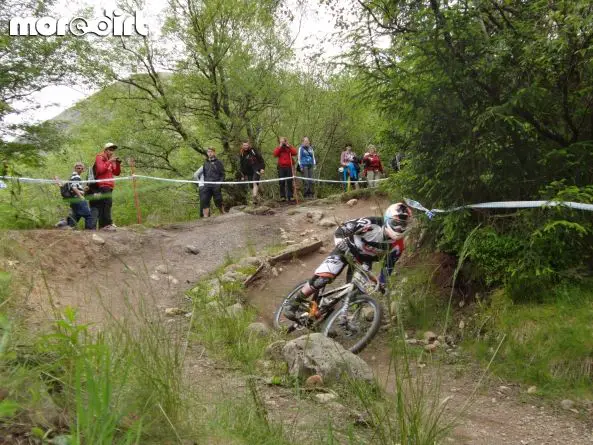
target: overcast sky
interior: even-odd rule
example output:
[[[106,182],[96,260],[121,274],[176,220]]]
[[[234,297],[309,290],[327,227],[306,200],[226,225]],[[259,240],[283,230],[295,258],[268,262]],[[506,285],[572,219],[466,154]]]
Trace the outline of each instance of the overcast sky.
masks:
[[[13,104],[14,108],[26,111],[19,113],[14,113],[5,117],[5,123],[9,124],[20,123],[32,123],[46,120],[54,117],[80,100],[95,92],[78,85],[58,85],[48,87],[30,96],[27,101],[18,102]],[[294,12],[296,17],[291,30],[295,39],[295,48],[297,56],[300,60],[306,60],[310,50],[305,49],[307,45],[312,45],[318,50],[321,44],[334,30],[333,20],[328,12],[322,9],[316,0],[307,1],[304,10],[297,8],[297,0],[288,0],[294,4]],[[98,0],[94,1],[76,0],[59,0],[54,14],[54,18],[66,17],[71,18],[76,16],[76,12],[85,7],[92,6],[95,10],[95,16],[102,15],[102,10],[112,11],[115,7],[116,0]],[[167,0],[146,0],[143,14],[147,19],[152,33],[160,28],[160,12],[167,6]],[[335,55],[339,52],[339,48],[326,43],[323,48],[327,56]]]

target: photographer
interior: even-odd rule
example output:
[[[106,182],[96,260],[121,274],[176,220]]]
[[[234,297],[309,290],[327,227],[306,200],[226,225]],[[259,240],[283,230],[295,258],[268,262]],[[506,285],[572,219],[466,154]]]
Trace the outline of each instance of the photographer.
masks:
[[[112,143],[108,143],[104,145],[103,152],[98,154],[95,159],[94,170],[94,175],[95,179],[106,180],[95,184],[90,184],[93,194],[89,198],[90,207],[93,215],[99,223],[99,228],[108,231],[115,231],[117,227],[113,224],[112,217],[112,193],[115,185],[114,176],[119,176],[121,172],[121,160],[115,155],[116,145]]]
[[[281,201],[293,202],[293,180],[292,178],[294,174],[293,165],[294,167],[293,157],[297,155],[297,151],[295,147],[291,146],[288,142],[286,137],[281,137],[279,140],[280,145],[274,149],[273,155],[278,158],[278,176],[281,180],[279,181],[280,191],[280,197]]]

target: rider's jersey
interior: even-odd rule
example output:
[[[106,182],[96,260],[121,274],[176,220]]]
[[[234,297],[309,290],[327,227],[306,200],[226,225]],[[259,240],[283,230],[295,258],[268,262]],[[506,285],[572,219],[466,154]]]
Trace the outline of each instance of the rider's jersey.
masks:
[[[404,247],[403,237],[397,240],[393,240],[385,234],[383,226],[383,218],[372,216],[347,221],[335,230],[335,237],[339,239],[346,239],[350,251],[360,262],[371,263],[387,256],[393,259],[397,259],[403,251]]]

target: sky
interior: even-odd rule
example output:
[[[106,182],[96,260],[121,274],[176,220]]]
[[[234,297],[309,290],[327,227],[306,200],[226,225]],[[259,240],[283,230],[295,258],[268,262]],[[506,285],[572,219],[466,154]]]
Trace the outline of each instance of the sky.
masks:
[[[13,113],[5,117],[4,123],[9,124],[40,122],[54,117],[81,100],[94,93],[94,90],[78,85],[54,85],[45,88],[29,96],[27,100],[11,104],[21,113]],[[295,51],[298,59],[302,61],[307,60],[307,55],[311,50],[306,49],[306,45],[312,45],[317,49],[322,45],[327,56],[337,55],[341,49],[328,43],[322,43],[334,30],[334,25],[330,14],[320,6],[318,1],[289,0],[292,10],[296,17],[291,30],[295,39]],[[116,0],[59,0],[52,14],[54,18],[64,17],[68,18],[75,17],[77,12],[83,8],[91,6],[95,9],[96,16],[100,15],[103,9],[111,11],[115,8]],[[145,0],[144,15],[152,32],[160,28],[160,12],[167,6],[167,0]],[[297,8],[297,1],[301,6]],[[303,11],[302,15],[297,11]]]

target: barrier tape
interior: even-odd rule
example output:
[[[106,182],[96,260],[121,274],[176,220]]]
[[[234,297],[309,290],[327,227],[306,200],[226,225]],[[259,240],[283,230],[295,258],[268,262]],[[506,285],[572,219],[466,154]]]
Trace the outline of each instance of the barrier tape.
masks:
[[[428,209],[418,202],[405,197],[405,202],[411,207],[424,212],[431,219],[438,213],[447,213],[469,208],[486,208],[497,209],[549,207],[562,206],[575,209],[587,211],[593,211],[593,204],[561,201],[547,201],[543,200],[533,201],[503,201],[482,203],[458,206],[450,209]],[[234,185],[260,183],[266,183],[284,181],[290,179],[298,179],[315,182],[346,184],[344,180],[332,180],[313,178],[306,178],[299,176],[294,176],[283,178],[262,179],[258,181],[204,181],[180,179],[165,178],[143,175],[130,175],[132,176],[117,177],[106,179],[85,180],[75,181],[81,183],[99,183],[113,181],[121,181],[139,179],[176,183],[189,183],[201,185]],[[2,180],[7,181],[14,181],[28,183],[42,183],[53,184],[70,182],[72,181],[58,181],[54,179],[48,179],[21,177],[4,176],[0,176],[0,190],[8,187]],[[390,178],[382,178],[375,181],[380,182],[388,180]]]
[[[582,203],[566,201],[547,201],[543,200],[531,201],[507,201],[491,202],[474,204],[458,206],[453,208],[444,210],[442,209],[428,209],[418,202],[407,198],[404,198],[406,204],[411,207],[424,212],[430,220],[438,213],[447,213],[457,211],[462,209],[471,208],[501,209],[522,208],[528,208],[551,207],[561,206],[580,210],[593,211],[593,204]]]
[[[233,185],[276,182],[285,181],[291,179],[300,179],[304,181],[331,183],[346,184],[348,181],[338,180],[332,180],[313,178],[307,178],[299,176],[293,176],[282,178],[276,178],[247,181],[207,181],[179,179],[166,178],[143,175],[129,175],[131,176],[117,177],[106,179],[84,180],[76,181],[47,179],[23,177],[4,176],[0,176],[0,179],[8,180],[26,183],[38,183],[51,184],[76,182],[81,184],[96,183],[115,181],[121,181],[137,179],[146,179],[156,181],[179,183],[189,183],[201,185]],[[388,180],[388,178],[383,178],[375,180],[378,182]],[[351,181],[351,183],[361,182],[363,181]]]

